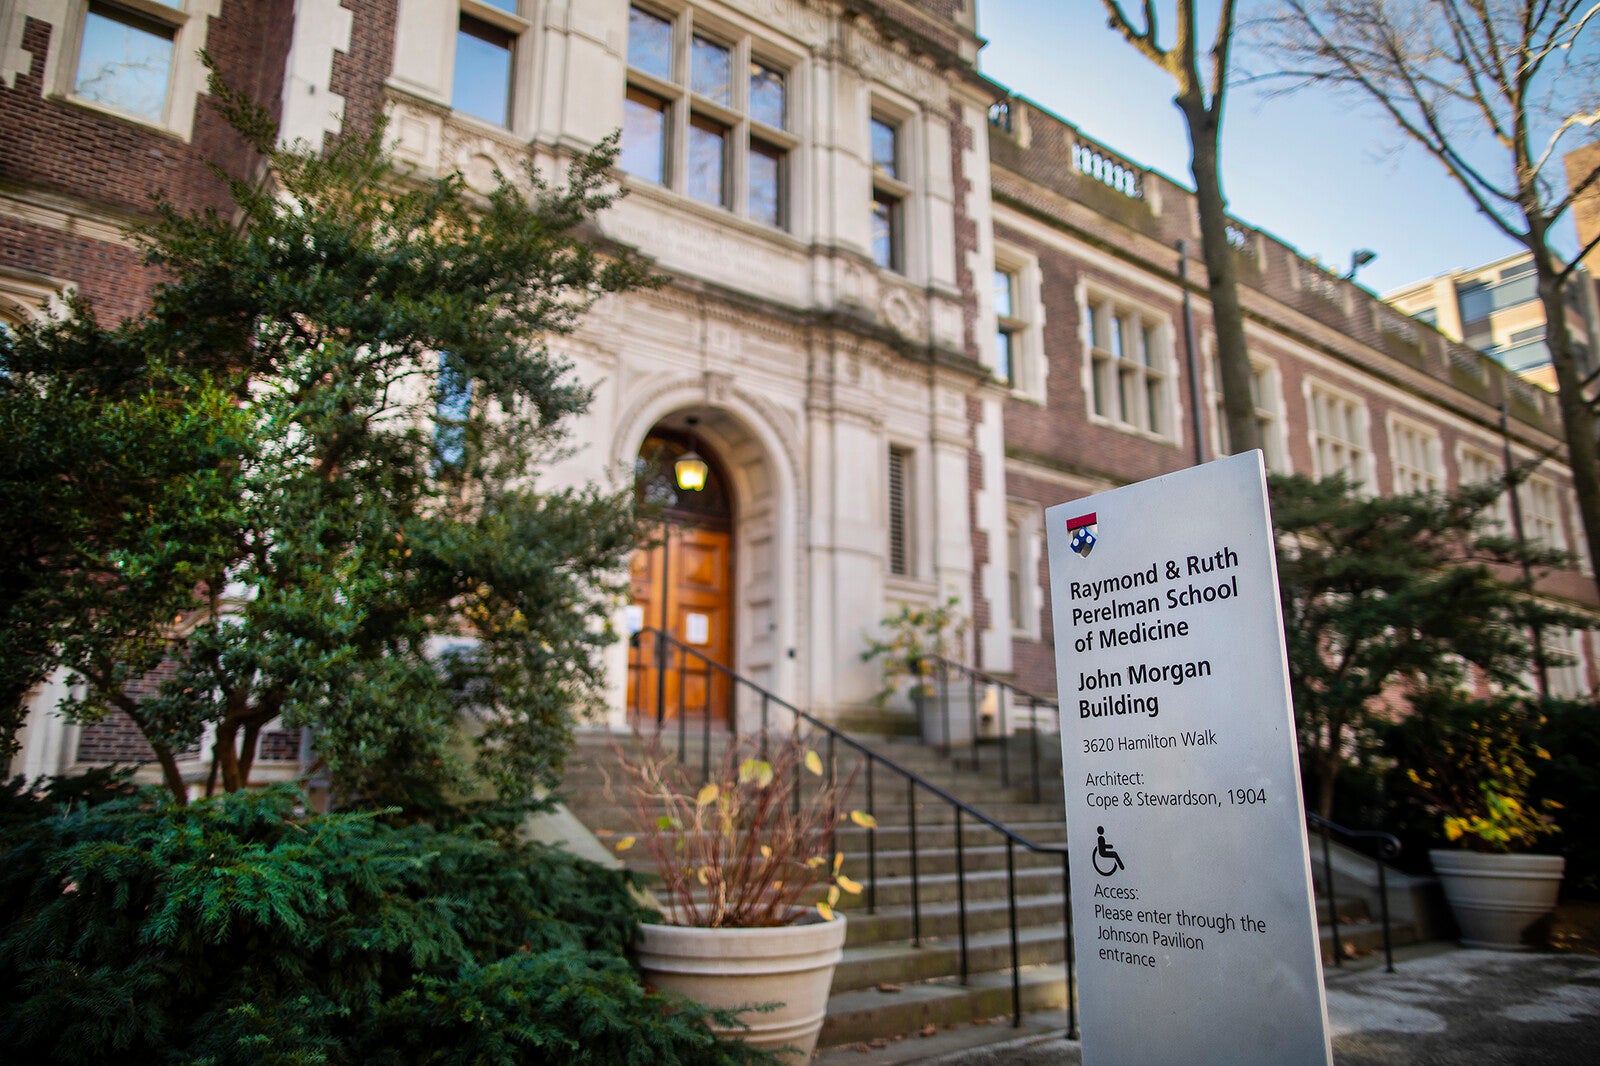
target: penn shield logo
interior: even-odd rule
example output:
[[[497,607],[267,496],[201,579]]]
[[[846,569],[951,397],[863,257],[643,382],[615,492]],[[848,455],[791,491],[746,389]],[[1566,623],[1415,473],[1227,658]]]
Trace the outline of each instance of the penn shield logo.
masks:
[[[1070,547],[1077,553],[1086,558],[1090,555],[1097,541],[1097,514],[1093,512],[1067,520],[1066,530],[1071,534]]]

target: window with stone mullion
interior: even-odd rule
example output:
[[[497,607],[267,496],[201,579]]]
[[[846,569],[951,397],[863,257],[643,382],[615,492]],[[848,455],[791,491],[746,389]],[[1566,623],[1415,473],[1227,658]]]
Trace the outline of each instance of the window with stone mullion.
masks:
[[[788,75],[779,66],[760,57],[748,36],[722,35],[694,24],[692,10],[670,18],[635,4],[630,11],[627,96],[620,165],[624,171],[657,183],[689,197],[775,227],[788,226],[788,160],[796,141],[787,131]]]
[[[1103,301],[1089,307],[1091,354],[1091,400],[1093,413],[1112,422],[1158,436],[1169,437],[1170,377],[1167,354],[1157,325],[1138,314]]]
[[[869,149],[872,181],[871,218],[871,248],[873,259],[880,267],[900,273],[906,270],[905,206],[911,191],[904,178],[906,172],[904,123],[893,118],[873,113],[869,125]]]

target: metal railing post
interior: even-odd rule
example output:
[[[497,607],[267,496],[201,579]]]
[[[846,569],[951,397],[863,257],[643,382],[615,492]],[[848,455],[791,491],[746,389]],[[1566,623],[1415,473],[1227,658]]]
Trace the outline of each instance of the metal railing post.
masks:
[[[1342,966],[1343,956],[1331,858],[1330,839],[1328,827],[1324,824],[1321,829],[1326,887],[1333,940],[1334,966]]]
[[[1013,1028],[1021,1027],[1020,967],[1015,862],[1015,841],[1008,838],[1006,845],[1009,927],[1012,979]]]
[[[1068,852],[1062,850],[1065,953],[1065,978],[1068,1003],[1068,1039],[1079,1039],[1077,1012],[1075,978],[1075,942],[1073,933],[1072,908],[1070,886],[1070,862]]]
[[[868,913],[876,913],[877,909],[876,837],[876,825],[875,820],[867,827],[868,841]],[[867,811],[872,812],[875,807],[874,781],[873,776],[874,759],[869,758],[866,765],[867,775],[866,791],[867,795]]]
[[[664,634],[659,633],[651,636],[656,650],[657,667],[657,693],[656,710],[658,734],[663,727],[666,707],[666,679],[669,662],[668,657],[669,649],[664,639]]]
[[[975,674],[967,672],[968,688],[969,724],[972,756],[971,762],[973,771],[978,771],[980,767],[979,737],[980,729],[980,711],[977,699],[977,679]]]
[[[955,840],[957,864],[958,910],[958,928],[960,959],[960,980],[963,985],[969,984],[969,949],[966,895],[966,880],[963,836],[962,813],[958,807],[955,812]]]
[[[907,778],[908,818],[909,822],[911,877],[911,897],[913,917],[913,945],[921,947],[921,926],[917,831],[916,824],[915,779]]]
[[[1390,923],[1390,918],[1385,867],[1381,855],[1376,861],[1378,872],[1382,926],[1382,933],[1386,964],[1385,968],[1387,973],[1394,973]]]
[[[997,716],[1003,786],[1010,788],[1009,765],[1009,754],[1010,734],[1007,716],[1007,708],[1010,702],[1004,686],[993,686],[997,704]]]
[[[1030,722],[1032,727],[1030,731],[1031,764],[1032,772],[1032,799],[1035,804],[1041,802],[1041,787],[1039,757],[1039,736],[1038,703],[1035,698],[1030,697]]]

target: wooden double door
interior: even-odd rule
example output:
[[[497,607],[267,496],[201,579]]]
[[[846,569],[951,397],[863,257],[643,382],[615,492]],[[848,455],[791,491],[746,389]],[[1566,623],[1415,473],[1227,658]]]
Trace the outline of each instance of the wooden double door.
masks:
[[[668,524],[651,547],[635,553],[631,566],[631,601],[643,626],[662,629],[692,650],[686,655],[670,644],[665,650],[665,669],[653,634],[645,633],[630,646],[628,706],[636,717],[647,720],[710,716],[716,722],[732,721],[733,686],[728,676],[707,663],[733,668],[733,560],[731,532],[719,529]]]

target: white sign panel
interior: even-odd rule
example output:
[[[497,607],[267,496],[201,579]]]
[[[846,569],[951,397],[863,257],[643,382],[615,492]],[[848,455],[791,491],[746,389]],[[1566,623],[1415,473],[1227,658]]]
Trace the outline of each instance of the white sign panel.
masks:
[[[1049,509],[1046,513],[1061,716],[1084,1066],[1214,1063],[1236,1066],[1332,1063],[1272,538],[1260,452],[1251,452]]]

